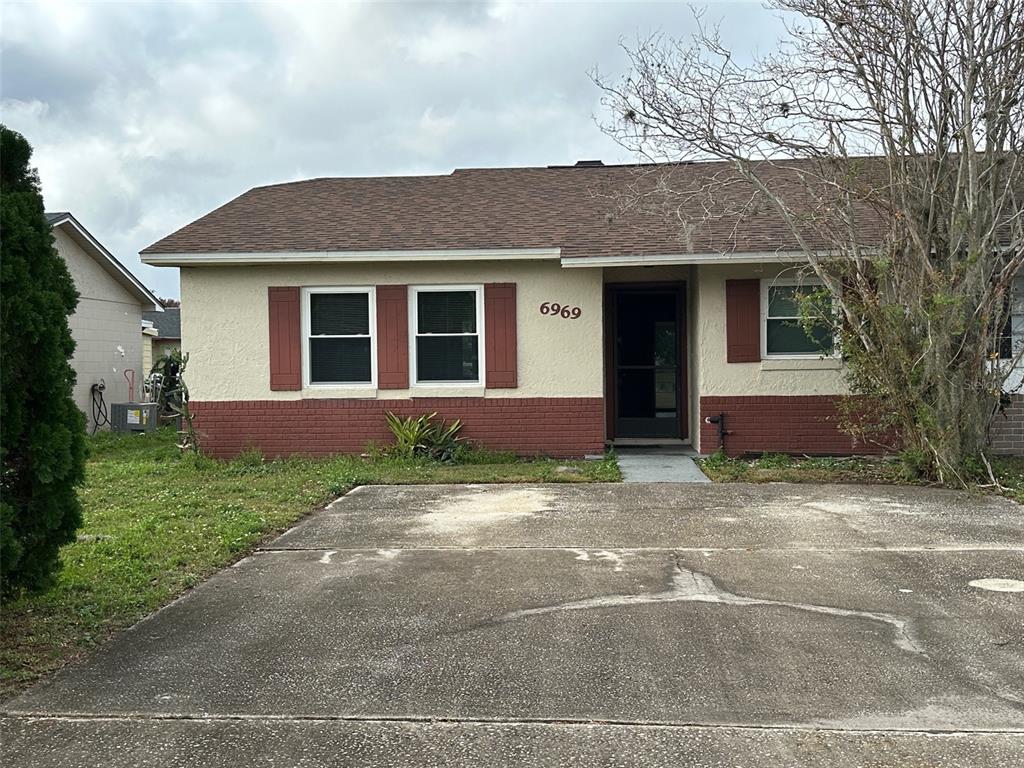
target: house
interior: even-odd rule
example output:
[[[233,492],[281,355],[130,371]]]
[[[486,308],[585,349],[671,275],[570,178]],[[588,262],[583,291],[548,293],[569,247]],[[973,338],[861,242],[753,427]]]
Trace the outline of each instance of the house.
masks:
[[[154,363],[165,355],[180,349],[181,345],[181,306],[165,306],[163,311],[147,311],[142,313],[143,323],[149,325],[153,332],[148,334],[143,347],[143,367],[147,373],[151,370]]]
[[[492,448],[561,456],[599,453],[608,442],[683,442],[706,454],[723,446],[731,454],[766,451],[845,454],[872,451],[836,427],[837,400],[849,392],[828,334],[811,338],[792,323],[803,256],[787,226],[767,206],[741,217],[723,214],[751,197],[742,184],[726,188],[709,217],[695,200],[683,226],[616,205],[616,194],[629,189],[642,198],[651,168],[584,161],[572,167],[461,169],[444,176],[315,179],[255,188],[142,251],[144,263],[180,267],[192,406],[206,451],[227,457],[252,444],[268,454],[358,452],[370,441],[386,441],[385,411],[461,418],[465,436]],[[694,184],[729,171],[722,163],[699,163],[669,167],[679,184]],[[811,247],[827,247],[808,231]],[[864,238],[874,234],[866,217]]]
[[[102,381],[105,385],[103,396],[106,403],[133,400],[126,372],[131,372],[135,385],[134,399],[140,398],[143,377],[142,312],[162,309],[158,299],[68,212],[45,213],[58,251],[65,262],[79,294],[78,306],[68,322],[76,345],[72,363],[77,379],[73,393],[75,403],[86,415],[88,428],[95,427],[92,386]]]

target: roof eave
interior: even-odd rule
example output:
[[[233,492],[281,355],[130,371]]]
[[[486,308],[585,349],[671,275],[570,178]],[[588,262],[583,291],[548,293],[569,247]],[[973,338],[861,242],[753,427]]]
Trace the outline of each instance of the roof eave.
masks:
[[[139,254],[143,264],[157,266],[202,266],[307,263],[368,263],[384,261],[402,262],[515,260],[528,260],[561,259],[561,248],[490,248],[486,249],[417,249],[395,250],[323,251],[206,252],[155,253],[144,251]]]

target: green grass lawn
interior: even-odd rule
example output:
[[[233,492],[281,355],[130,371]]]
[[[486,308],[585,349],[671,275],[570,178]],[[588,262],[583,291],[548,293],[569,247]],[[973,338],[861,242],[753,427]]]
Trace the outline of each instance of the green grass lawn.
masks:
[[[717,454],[697,460],[704,472],[715,482],[737,482],[848,483],[925,484],[907,477],[902,464],[896,459],[857,457],[844,458],[826,457],[795,457],[782,454],[766,454],[758,458],[730,458]],[[1005,489],[1004,494],[1024,504],[1024,458],[1000,458],[993,460],[993,470]]]
[[[518,461],[512,455],[471,453],[459,464],[442,465],[419,461],[343,456],[317,460],[297,458],[266,462],[251,453],[231,463],[178,454],[173,431],[148,435],[100,434],[90,439],[91,450],[85,486],[80,490],[85,519],[77,541],[62,549],[63,568],[52,589],[10,600],[0,612],[0,696],[8,696],[106,640],[113,632],[130,625],[251,550],[262,541],[358,484],[618,481],[620,477],[615,460],[568,462],[545,460]],[[573,466],[579,473],[558,472],[560,466]]]

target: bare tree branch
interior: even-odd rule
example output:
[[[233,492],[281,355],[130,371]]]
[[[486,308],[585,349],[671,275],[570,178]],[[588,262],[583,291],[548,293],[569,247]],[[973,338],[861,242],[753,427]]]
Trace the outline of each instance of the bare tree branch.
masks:
[[[611,118],[602,127],[614,140],[645,157],[659,162],[726,161],[722,171],[687,176],[673,164],[647,167],[620,204],[674,220],[684,240],[704,223],[731,217],[738,223],[772,209],[835,300],[851,390],[886,404],[879,415],[936,477],[963,481],[966,457],[983,455],[988,431],[1013,365],[1021,363],[1022,350],[1013,350],[1009,360],[998,359],[1015,280],[1024,262],[1024,146],[1024,0],[776,0],[771,4],[783,14],[788,34],[775,51],[748,64],[740,63],[722,41],[718,28],[696,15],[698,32],[686,41],[659,35],[625,46],[631,71],[619,81],[594,75]]]

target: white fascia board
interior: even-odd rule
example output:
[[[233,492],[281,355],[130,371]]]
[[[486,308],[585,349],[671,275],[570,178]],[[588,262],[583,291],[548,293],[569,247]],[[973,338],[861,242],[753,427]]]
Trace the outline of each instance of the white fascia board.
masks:
[[[94,255],[111,267],[122,278],[121,282],[135,291],[141,300],[152,305],[145,311],[164,311],[164,307],[153,293],[132,273],[126,268],[97,240],[75,219],[73,215],[69,214],[51,223],[51,230],[61,226],[70,226],[78,236],[88,244],[94,251]]]
[[[287,251],[251,252],[139,254],[143,263],[156,266],[184,266],[301,263],[377,262],[384,261],[403,262],[440,261],[523,260],[560,259],[561,248],[498,248],[494,249],[436,249],[345,251]]]
[[[774,263],[807,261],[807,255],[802,251],[760,251],[742,252],[738,251],[729,253],[714,252],[709,253],[652,255],[576,257],[562,257],[560,266],[568,268],[634,266],[681,265],[752,263]],[[817,254],[822,257],[829,257],[836,254],[823,251]]]

